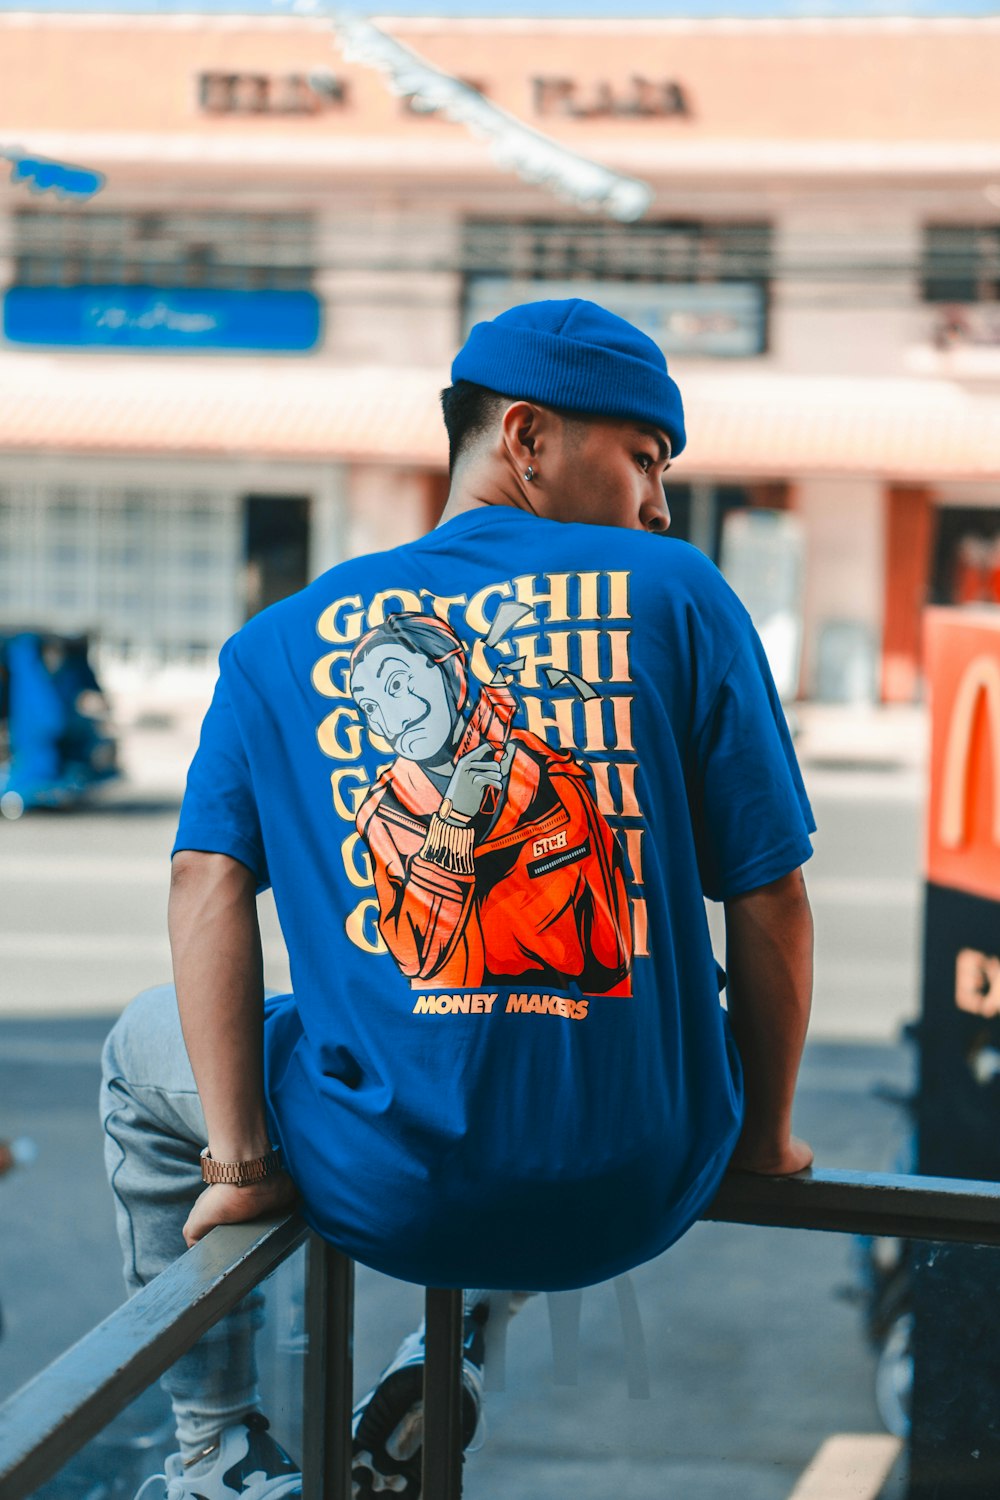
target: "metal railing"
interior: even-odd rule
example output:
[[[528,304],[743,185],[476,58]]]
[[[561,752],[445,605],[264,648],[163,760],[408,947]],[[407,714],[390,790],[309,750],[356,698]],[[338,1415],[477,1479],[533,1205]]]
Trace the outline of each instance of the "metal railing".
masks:
[[[308,1240],[306,1295],[307,1348],[304,1369],[303,1500],[350,1500],[354,1263],[312,1233],[295,1214],[272,1220],[217,1228],[0,1407],[0,1500],[23,1500],[53,1475],[242,1298]],[[773,1178],[730,1173],[704,1218],[714,1221],[1000,1246],[1000,1183],[818,1170],[797,1177]],[[427,1289],[423,1493],[435,1500],[458,1500],[462,1490],[461,1393],[463,1308],[461,1291]]]

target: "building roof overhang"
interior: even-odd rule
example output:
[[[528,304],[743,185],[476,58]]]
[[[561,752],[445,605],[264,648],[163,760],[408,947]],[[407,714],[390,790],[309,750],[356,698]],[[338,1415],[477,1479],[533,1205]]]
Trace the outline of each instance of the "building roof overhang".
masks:
[[[286,186],[290,176],[311,183],[318,173],[331,176],[327,186],[377,180],[405,183],[412,195],[422,186],[436,193],[444,187],[494,194],[509,175],[491,158],[488,145],[456,129],[442,140],[374,133],[353,138],[321,137],[292,139],[262,132],[251,138],[182,130],[169,135],[138,131],[93,132],[32,130],[30,137],[33,152],[55,160],[80,160],[117,173],[116,187],[134,186],[153,165],[161,175],[184,169],[185,175],[215,179],[224,171],[227,181],[244,188],[250,180],[260,187],[260,173],[272,174]],[[711,140],[654,140],[597,134],[587,144],[592,156],[612,169],[638,173],[664,188],[703,186],[707,180],[827,181],[844,178],[906,185],[924,180],[993,179],[1000,174],[1000,141],[995,137],[962,141],[919,138],[893,142],[837,138],[812,141],[735,135]],[[16,134],[0,125],[0,144]]]
[[[306,460],[441,469],[448,454],[437,399],[448,373],[440,368],[366,366],[339,367],[312,361],[205,360],[8,354],[0,357],[0,453],[77,453],[96,457],[133,456]],[[1000,479],[1000,394],[971,393],[956,382],[939,379],[867,379],[770,375],[763,372],[687,372],[675,362],[687,413],[689,445],[673,476],[792,477],[805,474],[872,475],[907,481]]]

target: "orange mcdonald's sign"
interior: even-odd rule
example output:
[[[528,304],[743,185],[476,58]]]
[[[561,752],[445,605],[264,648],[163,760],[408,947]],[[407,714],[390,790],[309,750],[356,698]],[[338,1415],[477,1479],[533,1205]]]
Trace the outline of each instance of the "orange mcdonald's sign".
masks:
[[[1000,901],[1000,609],[934,609],[925,612],[926,650],[931,706],[931,755],[926,854],[928,881]]]

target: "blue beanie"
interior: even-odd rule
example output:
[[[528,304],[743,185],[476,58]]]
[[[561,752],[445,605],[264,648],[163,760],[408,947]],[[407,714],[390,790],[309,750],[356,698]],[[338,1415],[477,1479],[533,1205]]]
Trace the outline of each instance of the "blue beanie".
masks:
[[[452,364],[451,381],[469,381],[514,399],[533,400],[558,410],[648,423],[668,432],[673,456],[681,452],[686,441],[681,394],[667,370],[665,356],[652,339],[622,318],[588,300],[543,300],[516,306],[491,321],[476,323]]]

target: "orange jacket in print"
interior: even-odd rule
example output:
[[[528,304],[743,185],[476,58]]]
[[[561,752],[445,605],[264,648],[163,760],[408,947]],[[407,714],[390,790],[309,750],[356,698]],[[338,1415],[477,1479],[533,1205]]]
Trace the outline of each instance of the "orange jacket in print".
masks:
[[[373,858],[382,936],[400,968],[416,987],[478,988],[486,984],[544,983],[561,989],[572,983],[588,994],[630,995],[631,931],[621,851],[592,794],[585,771],[570,753],[555,751],[529,732],[513,729],[510,736],[515,749],[500,810],[476,816],[470,858],[449,858],[434,835],[441,795],[416,762],[400,758],[385,770],[358,811],[357,827]]]

